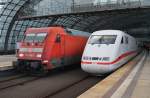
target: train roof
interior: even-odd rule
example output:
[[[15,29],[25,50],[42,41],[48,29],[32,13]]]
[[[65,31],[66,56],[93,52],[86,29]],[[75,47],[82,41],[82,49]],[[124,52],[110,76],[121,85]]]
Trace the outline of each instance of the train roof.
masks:
[[[125,32],[120,30],[99,30],[101,31],[96,31],[91,34],[94,35],[125,35],[129,36],[133,38],[132,36]]]
[[[78,30],[67,28],[62,27],[58,26],[54,26],[56,27],[53,26],[52,27],[48,27],[34,28],[28,28],[26,31],[26,33],[35,32],[33,33],[44,32],[48,32],[50,28],[51,29],[61,29],[66,30],[64,31],[68,34],[80,36],[82,36],[86,37],[84,36],[88,37],[92,34],[91,33]]]
[[[49,27],[45,27],[37,28],[31,27],[33,28],[27,28],[26,33],[32,33],[35,32],[33,33],[44,32],[48,32],[49,31]]]
[[[72,34],[70,35],[75,35],[79,36],[77,35],[81,36],[85,36],[89,37],[91,34],[92,33],[81,31],[77,30],[68,28],[66,28],[66,32]]]
[[[101,31],[96,31],[91,34],[93,35],[120,35],[125,34],[125,32],[118,30],[99,30]]]

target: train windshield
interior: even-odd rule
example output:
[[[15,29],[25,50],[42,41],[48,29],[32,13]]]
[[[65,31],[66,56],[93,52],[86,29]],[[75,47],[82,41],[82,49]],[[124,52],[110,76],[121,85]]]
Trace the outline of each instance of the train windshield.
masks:
[[[89,44],[115,44],[115,42],[117,35],[92,35],[90,38]]]
[[[36,33],[38,34],[34,33],[29,33],[31,34],[26,34],[25,38],[24,39],[25,42],[43,42],[47,34],[48,33]]]
[[[43,42],[47,34],[48,33],[38,33],[35,38],[34,41],[35,42]]]
[[[28,34],[27,33],[24,39],[25,42],[33,42],[33,40],[35,36],[35,34],[34,33],[30,34],[32,33]]]

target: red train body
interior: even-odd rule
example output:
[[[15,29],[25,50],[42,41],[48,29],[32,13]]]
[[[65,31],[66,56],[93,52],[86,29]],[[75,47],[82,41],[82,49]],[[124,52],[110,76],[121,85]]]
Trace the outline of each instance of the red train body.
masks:
[[[25,36],[24,40],[21,41],[20,44],[19,52],[17,54],[17,59],[18,57],[17,64],[17,68],[19,68],[19,70],[40,70],[45,71],[58,67],[74,64],[80,62],[83,51],[87,40],[89,36],[89,33],[71,29],[66,29],[62,27],[47,27],[45,28],[30,28],[25,32]]]

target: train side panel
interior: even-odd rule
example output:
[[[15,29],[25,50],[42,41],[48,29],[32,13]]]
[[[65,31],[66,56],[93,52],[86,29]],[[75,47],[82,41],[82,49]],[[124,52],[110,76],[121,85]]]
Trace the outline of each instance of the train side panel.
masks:
[[[87,38],[85,37],[75,36],[67,35],[65,39],[65,58],[64,59],[65,65],[76,63],[80,63],[81,58],[84,48],[86,44]]]
[[[64,55],[64,47],[65,37],[63,37],[67,34],[65,34],[63,29],[61,28],[53,28],[48,32],[50,32],[49,36],[51,37],[47,38],[46,44],[44,50],[43,57],[44,55],[43,59],[47,62],[44,62],[46,67],[48,67],[45,69],[49,69],[58,67],[62,65],[63,65],[62,59]],[[59,37],[59,39],[56,38]]]
[[[137,50],[138,46],[137,48],[136,40],[132,37],[128,35],[123,33],[120,37],[120,42],[118,42],[119,47],[117,48],[116,59],[118,59],[118,61],[110,67],[110,70],[114,70],[118,68],[119,67],[124,64],[136,55],[137,55],[138,51]]]
[[[77,36],[72,35],[68,34],[63,30],[57,29],[58,30],[54,29],[49,31],[54,33],[49,33],[52,34],[48,36],[52,36],[48,38],[46,42],[45,49],[44,47],[43,59],[47,61],[44,66],[47,68],[45,69],[50,69],[59,67],[68,65],[76,63],[80,63],[81,58],[86,42],[88,38],[87,37]],[[60,37],[60,42],[56,42],[57,35],[61,36]]]

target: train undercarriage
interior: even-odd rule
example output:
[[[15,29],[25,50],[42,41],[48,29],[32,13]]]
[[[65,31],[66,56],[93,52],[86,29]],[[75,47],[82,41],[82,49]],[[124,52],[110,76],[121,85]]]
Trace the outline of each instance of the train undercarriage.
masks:
[[[42,65],[41,61],[36,60],[38,61],[33,60],[35,61],[29,60],[21,60],[19,59],[13,63],[14,69],[18,72],[29,74],[44,75],[48,73],[48,70],[45,69],[43,63]]]

